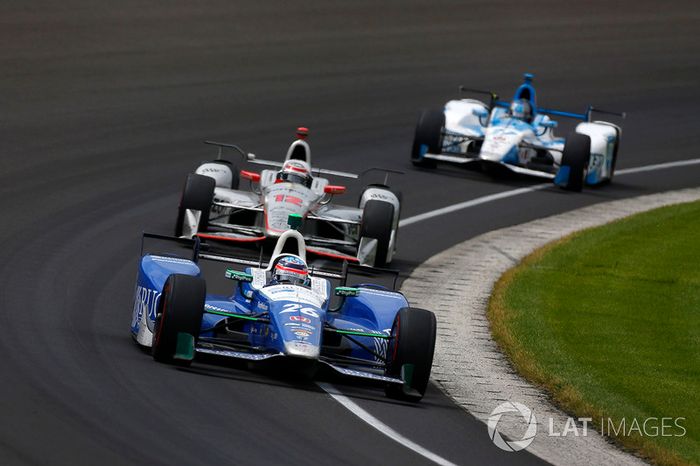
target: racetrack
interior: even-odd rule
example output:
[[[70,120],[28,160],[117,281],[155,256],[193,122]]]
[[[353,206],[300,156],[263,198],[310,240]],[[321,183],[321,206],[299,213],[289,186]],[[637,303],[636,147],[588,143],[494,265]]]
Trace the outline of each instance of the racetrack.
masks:
[[[0,325],[3,332],[0,395],[0,463],[5,464],[132,464],[284,463],[417,464],[429,461],[373,430],[316,386],[235,369],[197,364],[189,371],[158,365],[134,346],[128,333],[140,231],[170,232],[184,175],[213,153],[199,141],[209,139],[235,142],[262,157],[281,158],[297,125],[308,125],[315,165],[350,171],[373,165],[400,168],[407,172],[391,182],[404,193],[403,218],[463,201],[537,183],[527,180],[493,181],[483,175],[445,167],[427,172],[411,168],[408,157],[415,119],[422,106],[440,106],[461,84],[491,88],[508,97],[526,70],[534,73],[540,105],[582,111],[588,103],[628,112],[618,167],[623,168],[698,157],[699,57],[700,5],[688,0],[660,10],[657,2],[540,2],[535,5],[516,2],[333,2],[183,2],[24,2],[9,0],[0,4],[0,72],[2,120],[0,139],[0,204],[5,221],[0,234]],[[700,164],[626,175],[610,186],[572,194],[551,188],[476,206],[401,229],[397,266],[405,272],[440,250],[479,233],[601,201],[699,184]],[[408,405],[387,400],[380,388],[333,383],[356,403],[407,438],[457,464],[535,463],[533,455],[502,453],[489,442],[485,427],[432,387],[421,405]],[[360,186],[355,186],[346,197],[355,204]]]

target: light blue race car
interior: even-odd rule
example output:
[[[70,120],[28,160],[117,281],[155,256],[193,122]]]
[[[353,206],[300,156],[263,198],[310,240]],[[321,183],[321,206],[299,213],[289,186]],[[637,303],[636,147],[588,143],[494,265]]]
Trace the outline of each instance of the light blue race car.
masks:
[[[523,83],[517,89],[511,102],[501,101],[495,93],[460,87],[461,92],[481,93],[490,95],[489,104],[468,98],[448,101],[443,110],[427,110],[422,112],[417,125],[410,159],[415,166],[433,168],[440,162],[479,167],[488,172],[507,171],[550,179],[557,185],[567,190],[580,191],[584,184],[597,185],[611,181],[614,174],[621,134],[621,126],[605,121],[591,120],[594,114],[606,114],[624,118],[625,114],[596,109],[590,106],[585,113],[581,114],[537,107],[532,74],[525,74]],[[558,123],[549,116],[557,116],[582,120],[566,138],[556,137],[553,132]]]
[[[140,346],[151,347],[154,360],[188,366],[200,353],[264,364],[279,363],[308,374],[323,366],[345,376],[368,379],[385,384],[387,397],[419,402],[425,392],[431,371],[436,334],[436,320],[433,312],[410,307],[402,293],[377,285],[361,284],[347,287],[348,269],[358,269],[360,275],[376,269],[345,264],[342,273],[307,268],[304,237],[295,229],[301,225],[301,217],[290,215],[292,229],[281,234],[268,264],[234,257],[220,256],[199,251],[198,240],[145,235],[188,245],[191,257],[169,254],[143,254],[139,264],[131,327],[132,336]],[[200,260],[228,263],[224,278],[231,279],[231,293],[224,295],[207,294],[200,267]],[[333,290],[330,279],[338,280],[340,285]]]

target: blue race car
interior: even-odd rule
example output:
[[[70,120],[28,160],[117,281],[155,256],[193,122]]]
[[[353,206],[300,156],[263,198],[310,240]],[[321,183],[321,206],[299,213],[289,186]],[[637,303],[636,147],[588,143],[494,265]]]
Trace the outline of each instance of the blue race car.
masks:
[[[594,113],[614,115],[623,118],[625,114],[600,110],[589,106],[586,112],[581,114],[537,107],[532,74],[524,74],[524,83],[517,88],[512,101],[500,101],[495,93],[460,87],[460,91],[489,94],[489,104],[473,99],[461,99],[448,101],[442,110],[425,110],[420,116],[415,132],[411,160],[414,165],[433,169],[439,161],[468,166],[476,166],[490,172],[507,171],[550,179],[557,185],[567,190],[580,191],[584,184],[596,185],[612,181],[620,142],[621,127],[606,121],[591,120]],[[549,115],[583,120],[566,138],[556,137],[553,130],[558,125]]]
[[[368,283],[345,287],[349,267],[363,268],[346,264],[342,273],[311,269],[306,266],[305,238],[296,230],[302,219],[291,215],[290,220],[291,229],[280,235],[268,266],[235,257],[218,256],[198,251],[198,240],[171,239],[180,243],[188,243],[193,252],[190,258],[161,254],[143,254],[139,265],[131,328],[132,335],[138,344],[152,348],[153,359],[166,363],[189,365],[199,353],[256,362],[276,360],[306,372],[325,365],[341,375],[374,380],[386,384],[387,397],[419,402],[425,392],[431,370],[436,334],[436,320],[433,312],[410,307],[402,293]],[[232,292],[223,296],[207,294],[205,280],[201,277],[200,259],[224,262],[232,265],[249,265],[241,270],[227,268],[224,276],[232,281]],[[340,280],[341,285],[332,290],[329,278]],[[331,306],[332,294],[338,302]]]

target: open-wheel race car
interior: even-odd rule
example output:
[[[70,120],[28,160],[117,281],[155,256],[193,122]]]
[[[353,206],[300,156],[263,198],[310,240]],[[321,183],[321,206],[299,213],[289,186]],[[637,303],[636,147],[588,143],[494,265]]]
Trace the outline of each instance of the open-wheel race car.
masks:
[[[550,179],[557,185],[567,190],[580,191],[584,184],[597,185],[611,181],[614,175],[621,135],[621,126],[605,121],[592,120],[593,114],[606,114],[624,118],[625,114],[600,110],[591,106],[582,114],[538,107],[531,74],[525,74],[524,81],[517,89],[512,101],[500,101],[496,93],[460,87],[460,91],[490,95],[489,103],[473,99],[458,99],[447,102],[442,110],[424,110],[420,116],[415,132],[411,155],[413,165],[433,169],[439,161],[467,166],[475,166],[493,174],[504,171]],[[554,136],[554,129],[558,124],[548,116],[557,116],[582,120],[566,138]]]
[[[151,347],[154,359],[165,363],[188,365],[200,354],[242,360],[257,364],[282,363],[309,374],[322,366],[344,376],[371,380],[384,385],[388,397],[418,402],[425,392],[431,370],[436,334],[436,320],[433,312],[411,307],[402,293],[382,286],[364,283],[347,285],[350,268],[365,269],[374,273],[378,269],[345,263],[342,273],[307,268],[305,238],[294,228],[280,234],[269,264],[255,263],[243,258],[221,256],[199,251],[199,238],[190,239],[159,237],[168,241],[186,243],[191,256],[143,253],[139,264],[131,327],[132,336],[140,346]],[[200,267],[201,260],[226,263],[225,277],[231,280],[231,292],[224,295],[209,294]],[[290,224],[296,228],[301,222],[301,217],[290,216]],[[338,280],[338,287],[332,288],[330,279]]]
[[[396,249],[397,235],[401,206],[401,195],[387,185],[389,173],[402,173],[391,169],[371,168],[359,174],[316,168],[312,168],[310,147],[307,141],[308,129],[299,127],[296,139],[290,146],[283,162],[262,160],[232,144],[205,141],[219,147],[219,159],[199,165],[193,174],[188,175],[180,202],[175,230],[176,236],[185,237],[197,236],[206,240],[239,243],[256,243],[278,238],[287,228],[287,218],[291,213],[303,215],[305,221],[303,232],[310,254],[369,265],[383,266],[391,262]],[[357,206],[344,206],[333,203],[333,197],[345,193],[345,186],[331,185],[325,175],[355,179],[370,171],[385,171],[384,183],[367,185],[362,192]],[[243,170],[239,173],[235,164],[221,158],[222,149],[230,149],[239,153],[246,162],[273,167],[259,173]],[[250,182],[250,189],[239,189],[240,177]]]

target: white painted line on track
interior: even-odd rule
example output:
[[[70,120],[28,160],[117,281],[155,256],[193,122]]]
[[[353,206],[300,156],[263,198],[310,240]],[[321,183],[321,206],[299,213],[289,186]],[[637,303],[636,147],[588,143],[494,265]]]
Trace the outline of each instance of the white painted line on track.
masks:
[[[551,185],[548,183],[536,185],[529,187],[506,191],[501,192],[477,198],[448,206],[400,220],[399,227],[402,227],[438,216],[461,210],[490,202],[520,195],[543,189]]]
[[[624,169],[616,170],[615,176],[621,175],[632,174],[663,169],[673,168],[694,165],[700,164],[700,157],[695,159],[690,159],[650,165],[643,166]]]
[[[540,190],[553,185],[550,183],[544,183],[528,187],[505,191],[473,199],[448,206],[420,214],[400,220],[399,227],[403,227],[446,214],[483,204]],[[617,170],[614,176],[622,176],[631,174],[680,167],[700,164],[700,158],[698,158],[643,166]]]
[[[340,392],[336,387],[327,383],[317,382],[317,385],[343,406],[366,423],[384,435],[424,457],[440,465],[447,466],[456,466],[454,463],[426,449],[400,434],[362,408]],[[543,183],[528,187],[500,192],[451,205],[401,220],[398,226],[403,227],[442,215],[465,209],[479,205],[544,189],[552,185],[550,183]],[[649,165],[617,170],[615,176],[621,176],[638,173],[700,164],[700,158]]]
[[[455,464],[444,458],[428,450],[403,436],[387,425],[375,417],[344,395],[335,387],[329,383],[317,382],[317,385],[352,413],[381,433],[405,447],[430,460],[442,466],[456,466]]]

